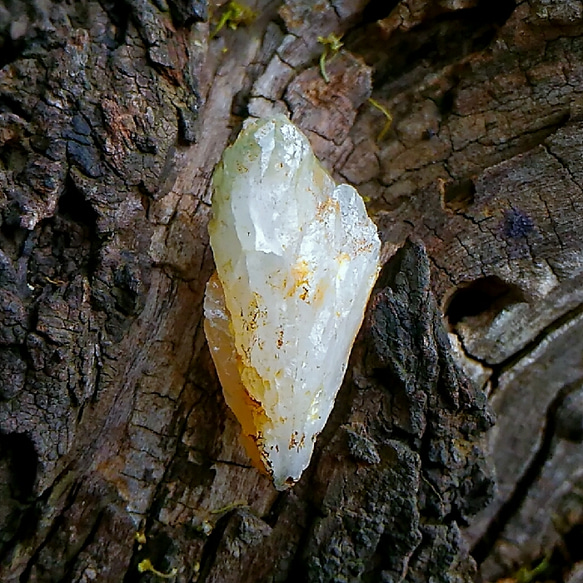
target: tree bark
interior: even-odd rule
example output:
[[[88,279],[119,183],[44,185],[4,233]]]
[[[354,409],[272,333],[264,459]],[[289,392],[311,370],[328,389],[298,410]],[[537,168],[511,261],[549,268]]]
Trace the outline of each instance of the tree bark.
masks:
[[[0,1],[0,581],[153,581],[166,575],[177,581],[492,581],[538,565],[542,576],[575,583],[583,556],[576,542],[583,526],[583,385],[583,239],[581,233],[583,170],[583,4],[578,1],[393,0],[259,0],[253,5],[197,0],[31,0]],[[202,330],[203,289],[214,267],[207,234],[212,169],[246,117],[270,115],[284,111],[308,136],[318,157],[337,179],[357,185],[380,231],[385,265],[371,299],[343,387],[308,470],[294,488],[281,494],[251,465],[238,439],[238,424],[224,402]],[[331,34],[344,44],[334,51]],[[496,469],[496,490],[488,458]]]

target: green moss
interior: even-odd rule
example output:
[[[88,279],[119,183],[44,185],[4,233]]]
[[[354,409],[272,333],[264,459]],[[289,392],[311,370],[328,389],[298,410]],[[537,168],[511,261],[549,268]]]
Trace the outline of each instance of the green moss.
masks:
[[[164,579],[169,579],[176,576],[177,572],[177,568],[173,568],[169,573],[163,573],[154,568],[150,560],[151,559],[144,559],[139,563],[137,568],[140,573],[151,572],[158,577]]]
[[[546,580],[546,577],[551,569],[551,564],[547,558],[543,558],[537,566],[533,568],[521,567],[516,573],[513,578],[517,583],[531,583],[538,580]]]
[[[329,83],[329,78],[326,71],[326,64],[327,60],[331,60],[338,52],[343,45],[341,41],[342,36],[336,36],[333,32],[326,37],[318,36],[318,42],[324,46],[324,50],[320,58],[320,71],[326,83]]]
[[[234,0],[231,0],[225,7],[215,28],[210,37],[212,39],[226,26],[235,31],[240,25],[250,25],[257,16],[257,15],[252,9]]]
[[[380,104],[379,102],[372,98],[369,98],[368,101],[386,117],[386,122],[382,129],[379,133],[376,139],[377,143],[378,142],[382,141],[386,136],[392,124],[393,119],[392,116],[386,107]]]

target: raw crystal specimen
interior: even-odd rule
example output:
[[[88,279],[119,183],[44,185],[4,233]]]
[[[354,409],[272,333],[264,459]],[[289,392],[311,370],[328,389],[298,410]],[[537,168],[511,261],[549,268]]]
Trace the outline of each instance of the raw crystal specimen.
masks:
[[[208,228],[217,270],[207,285],[205,301],[205,330],[226,401],[240,422],[247,451],[257,466],[269,472],[277,489],[283,490],[297,481],[309,463],[317,435],[325,425],[345,372],[352,344],[360,326],[369,295],[378,273],[380,244],[376,230],[357,191],[347,184],[337,186],[316,159],[306,138],[284,116],[247,123],[234,144],[226,150],[213,178],[213,217]]]

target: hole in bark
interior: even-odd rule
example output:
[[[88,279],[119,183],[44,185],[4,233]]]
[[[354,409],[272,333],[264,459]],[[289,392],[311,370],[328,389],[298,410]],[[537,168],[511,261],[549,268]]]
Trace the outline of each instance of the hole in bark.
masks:
[[[9,485],[11,497],[16,500],[24,502],[31,498],[36,479],[37,471],[38,458],[32,442],[28,436],[23,434],[10,434],[6,435],[0,435],[0,459],[8,469],[7,483]]]
[[[573,563],[577,563],[583,561],[583,547],[580,542],[583,541],[583,524],[576,524],[563,538],[571,559]]]
[[[4,166],[8,170],[15,175],[20,174],[25,169],[28,158],[28,152],[24,147],[15,140],[9,140],[4,147],[0,148],[0,161]]]
[[[516,7],[516,1],[500,0],[482,0],[476,9],[479,15],[483,17],[484,21],[490,22],[498,26],[502,26],[504,24],[514,11]]]
[[[55,218],[55,249],[61,250],[62,270],[68,273],[75,270],[74,264],[82,266],[87,274],[92,274],[96,267],[98,251],[100,246],[100,241],[97,231],[97,225],[98,215],[91,205],[85,198],[83,194],[75,185],[69,177],[64,192],[59,199],[57,216]]]
[[[399,0],[393,0],[389,1],[383,0],[371,0],[366,6],[362,14],[363,23],[372,23],[385,18],[388,17],[395,7],[399,4]]]
[[[13,41],[7,34],[8,38],[5,38],[5,41],[2,47],[2,51],[0,61],[0,68],[2,68],[8,64],[18,59],[21,54],[23,49],[25,45],[22,39],[18,39],[17,41]]]
[[[164,581],[163,578],[144,579],[138,569],[138,564],[145,559],[148,559],[156,569],[163,573],[169,573],[172,569],[172,561],[171,557],[176,553],[176,545],[166,533],[154,530],[148,532],[146,543],[138,548],[138,552],[134,554],[132,568],[128,569],[122,583],[137,583],[145,580],[158,581]]]
[[[97,214],[71,180],[67,179],[63,193],[60,198],[55,216],[41,222],[35,238],[30,241],[31,255],[29,273],[31,273],[31,282],[44,286],[48,281],[58,285],[72,280],[80,273],[91,276],[95,270],[101,241],[97,229]]]
[[[445,8],[442,3],[429,3],[429,7],[419,20],[413,19],[407,30],[396,29],[391,31],[388,37],[375,22],[381,18],[388,16],[395,4],[391,1],[384,7],[381,1],[372,0],[363,13],[364,24],[348,36],[346,43],[349,48],[363,57],[367,64],[375,68],[375,88],[402,82],[402,77],[410,75],[415,69],[424,70],[426,75],[428,69],[437,70],[449,64],[459,64],[465,56],[482,50],[489,46],[497,34],[500,27],[509,17],[515,9],[516,2],[500,0],[490,2],[482,1],[475,7],[451,11]],[[440,89],[427,91],[428,97],[439,102],[444,92]],[[454,70],[450,79],[452,88],[457,85],[456,74]],[[445,102],[442,107],[447,110],[449,105]],[[453,96],[448,96],[447,99],[453,100]]]
[[[2,18],[0,21],[0,40],[1,44],[0,57],[0,68],[19,59],[30,40],[30,38],[34,32],[33,25],[36,18],[33,3],[29,2],[9,2],[3,3]]]
[[[77,188],[70,178],[67,181],[65,190],[59,199],[58,208],[59,213],[66,218],[68,218],[77,223],[86,227],[91,231],[91,235],[94,235],[96,230],[97,214],[91,206],[85,199],[83,195]]]
[[[451,112],[454,106],[455,100],[455,92],[452,88],[452,90],[445,91],[442,95],[438,95],[436,99],[436,103],[438,106],[440,112],[444,117]]]
[[[130,3],[122,2],[115,0],[100,0],[101,6],[108,16],[116,28],[115,35],[115,39],[118,44],[123,44],[124,42],[131,14]]]
[[[249,93],[245,91],[240,91],[235,94],[232,102],[231,113],[233,115],[244,119],[249,116],[249,112],[248,108],[249,102]]]
[[[20,223],[22,212],[21,206],[17,200],[11,200],[2,210],[0,214],[0,247],[4,253],[9,254],[15,261],[19,256],[19,251],[27,235],[26,230],[21,227]]]
[[[470,178],[453,183],[445,184],[442,197],[442,204],[445,209],[454,213],[459,213],[464,211],[474,203],[475,191],[475,187],[474,183]]]
[[[460,286],[452,295],[446,303],[445,314],[452,328],[461,321],[472,319],[472,325],[484,325],[490,323],[497,314],[510,305],[525,301],[521,290],[517,286],[507,283],[495,276],[488,276]]]

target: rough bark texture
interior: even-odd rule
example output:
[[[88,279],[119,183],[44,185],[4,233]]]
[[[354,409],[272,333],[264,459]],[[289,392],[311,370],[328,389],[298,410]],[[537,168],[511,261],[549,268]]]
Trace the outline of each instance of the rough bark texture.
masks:
[[[130,581],[158,579],[144,561],[182,581],[470,581],[477,561],[483,580],[493,581],[547,557],[546,578],[575,583],[583,553],[577,543],[583,529],[583,307],[583,170],[583,5],[580,1],[378,0],[256,1],[253,16],[224,21],[232,4],[207,4],[202,0],[6,0],[0,3],[0,581]],[[281,495],[252,467],[238,441],[238,425],[224,404],[201,328],[203,288],[213,268],[207,233],[212,169],[244,118],[284,110],[308,135],[320,159],[338,178],[355,184],[366,198],[384,243],[385,265],[335,409],[307,473],[294,489]],[[325,37],[343,35],[344,47],[325,62],[326,83],[319,62]],[[498,419],[486,437],[499,484],[495,490],[482,450],[483,434],[492,423],[485,394]],[[379,104],[390,111],[394,122],[388,132]]]

